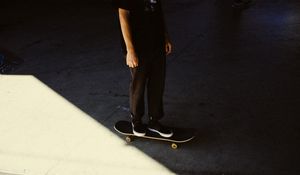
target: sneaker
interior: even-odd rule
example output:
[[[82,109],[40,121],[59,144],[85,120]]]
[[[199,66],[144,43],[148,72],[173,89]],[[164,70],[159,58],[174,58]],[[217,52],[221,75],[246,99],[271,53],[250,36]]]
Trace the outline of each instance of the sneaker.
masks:
[[[133,123],[132,121],[132,124],[133,134],[137,136],[141,137],[146,135],[146,127],[141,123],[143,122],[135,122]]]
[[[152,131],[153,132],[157,133],[161,136],[167,138],[168,138],[172,137],[173,133],[172,130],[162,125],[158,122],[156,122],[150,121],[148,126],[148,130]]]

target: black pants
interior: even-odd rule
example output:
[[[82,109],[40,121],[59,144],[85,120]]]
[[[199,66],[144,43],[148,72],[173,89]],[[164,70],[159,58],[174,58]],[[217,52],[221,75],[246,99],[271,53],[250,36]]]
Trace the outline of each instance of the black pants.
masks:
[[[130,110],[132,117],[133,122],[141,120],[145,112],[145,108],[144,95],[147,90],[148,113],[149,119],[154,120],[158,120],[162,118],[164,114],[163,107],[163,97],[165,82],[166,62],[166,58],[165,53],[161,52],[157,53],[143,54],[138,55],[139,61],[139,66],[135,68],[130,68],[131,75],[130,92]]]

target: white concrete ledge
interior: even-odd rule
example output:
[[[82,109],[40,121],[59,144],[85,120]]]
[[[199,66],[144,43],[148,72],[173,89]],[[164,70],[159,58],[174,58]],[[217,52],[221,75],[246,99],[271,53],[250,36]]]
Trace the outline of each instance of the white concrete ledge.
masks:
[[[33,76],[22,76],[0,75],[0,163],[0,172],[13,174],[44,175],[42,174],[71,175],[128,174],[173,174],[169,170],[134,147],[126,145],[124,141],[120,139],[113,133],[55,92],[41,82]]]

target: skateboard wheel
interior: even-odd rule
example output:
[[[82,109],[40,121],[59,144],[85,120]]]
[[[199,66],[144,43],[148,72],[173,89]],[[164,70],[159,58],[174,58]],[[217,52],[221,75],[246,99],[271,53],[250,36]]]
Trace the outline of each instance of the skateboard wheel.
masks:
[[[129,143],[133,141],[133,139],[129,136],[128,136],[124,139],[127,140],[125,141]]]
[[[173,149],[177,149],[178,147],[178,145],[174,143],[172,143],[171,146]]]

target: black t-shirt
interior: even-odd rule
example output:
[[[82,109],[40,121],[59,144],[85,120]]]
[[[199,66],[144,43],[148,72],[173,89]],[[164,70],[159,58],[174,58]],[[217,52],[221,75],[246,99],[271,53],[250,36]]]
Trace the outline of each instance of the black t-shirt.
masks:
[[[137,53],[145,53],[157,51],[161,51],[164,52],[165,34],[164,22],[161,5],[161,0],[113,0],[115,7],[125,9],[130,11],[130,17],[129,21],[130,21],[131,32],[134,46]],[[123,52],[126,53],[126,48],[123,37],[121,41]]]

